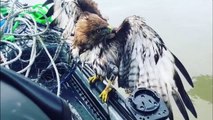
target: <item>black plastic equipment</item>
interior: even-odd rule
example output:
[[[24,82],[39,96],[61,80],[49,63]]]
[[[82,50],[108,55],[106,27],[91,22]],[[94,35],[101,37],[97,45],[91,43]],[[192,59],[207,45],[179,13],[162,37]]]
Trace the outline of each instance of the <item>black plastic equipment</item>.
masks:
[[[102,103],[99,97],[100,92],[105,88],[105,86],[102,81],[97,81],[92,85],[91,86],[88,82],[88,78],[94,75],[94,72],[91,66],[90,66],[86,64],[82,68],[81,63],[79,64],[73,61],[72,68],[68,74],[62,79],[63,83],[67,83],[71,86],[69,87],[75,89],[71,89],[79,95],[75,96],[82,102],[82,104],[92,117],[91,119],[106,120],[104,119],[127,120],[163,120],[167,118],[168,118],[169,113],[168,109],[163,101],[157,94],[157,93],[151,90],[143,88],[138,89],[133,92],[132,95],[125,100],[121,94],[117,91],[114,88],[111,93],[110,91],[109,98],[107,104]],[[66,93],[64,97],[64,98],[68,100],[70,99],[66,96],[71,96],[71,94],[67,93]],[[72,104],[72,101],[69,102]],[[84,116],[81,117],[84,118]]]
[[[33,83],[28,79],[21,75],[16,73],[13,71],[0,67],[0,77],[1,83],[3,82],[11,86],[22,93],[23,94],[39,107],[51,120],[71,120],[71,116],[72,116],[69,106],[65,101],[60,98],[49,92],[37,85]],[[12,96],[0,96],[3,97],[14,97]],[[4,111],[5,108],[2,108],[1,112]],[[24,115],[26,111],[23,110],[23,115]],[[16,119],[21,119],[19,118],[13,118]],[[16,99],[18,98],[13,98]]]
[[[160,119],[163,120],[167,118],[169,114],[168,108],[166,106],[164,102],[160,98],[157,93],[149,89],[145,88],[140,88],[136,90],[131,94],[132,95],[128,97],[126,101],[126,104],[128,108],[131,112],[131,113],[135,115],[136,119],[141,120],[156,120]]]

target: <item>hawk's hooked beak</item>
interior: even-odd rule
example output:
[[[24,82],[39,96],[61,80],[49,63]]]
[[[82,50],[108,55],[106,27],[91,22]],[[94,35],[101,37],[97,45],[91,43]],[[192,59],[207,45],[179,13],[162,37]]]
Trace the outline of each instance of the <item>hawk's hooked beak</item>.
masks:
[[[109,33],[107,37],[109,39],[111,39],[115,37],[115,33],[116,33],[114,28],[110,27],[112,26],[107,26],[107,29]]]
[[[109,25],[110,26],[107,26],[108,29],[110,33],[113,31],[113,27]]]

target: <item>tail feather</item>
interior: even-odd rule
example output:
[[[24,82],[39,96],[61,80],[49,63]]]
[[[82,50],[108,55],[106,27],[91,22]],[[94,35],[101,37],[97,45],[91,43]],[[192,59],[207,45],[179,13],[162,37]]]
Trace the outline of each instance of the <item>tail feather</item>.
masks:
[[[181,79],[177,72],[175,71],[174,79],[178,89],[178,93],[179,92],[182,99],[186,106],[197,119],[197,114],[195,109],[193,105],[191,100],[185,90],[183,85],[181,81]]]
[[[172,95],[179,109],[185,120],[189,120],[189,117],[186,110],[183,102],[180,96],[176,90],[173,90],[173,91]]]
[[[173,111],[172,113],[171,109],[169,109],[170,111],[169,116],[169,120],[174,120]]]
[[[189,74],[186,69],[177,57],[173,54],[172,54],[175,60],[175,64],[180,71],[186,79],[191,86],[194,87],[192,80]]]
[[[173,112],[171,106],[170,102],[168,102],[170,101],[166,102],[167,107],[169,110],[169,120],[174,120]]]

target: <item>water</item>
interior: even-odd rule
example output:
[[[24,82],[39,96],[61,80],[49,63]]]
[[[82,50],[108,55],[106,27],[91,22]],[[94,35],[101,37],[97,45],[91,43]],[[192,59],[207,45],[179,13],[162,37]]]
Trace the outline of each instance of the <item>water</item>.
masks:
[[[188,92],[191,96],[189,97],[191,97],[194,104],[197,109],[199,120],[212,120],[212,109],[213,98],[212,100],[213,94],[212,90],[213,88],[213,80],[212,76],[204,75],[201,76],[193,78],[197,81],[194,82],[195,88],[188,91]]]
[[[143,17],[148,25],[150,25],[153,29],[157,31],[164,41],[167,47],[180,59],[187,69],[190,75],[194,77],[195,85],[195,89],[191,90],[190,86],[186,86],[186,90],[190,90],[191,97],[198,113],[198,120],[212,120],[212,55],[212,0],[158,0],[160,1],[152,0],[136,0],[132,1],[128,0],[96,0],[100,9],[103,15],[109,18],[109,22],[113,27],[118,27],[126,17],[133,15],[137,15]],[[183,119],[178,112],[174,112],[177,119]],[[44,1],[45,0],[39,0],[37,1],[31,1],[31,5],[32,4]],[[203,83],[208,78],[208,84]],[[192,119],[195,118],[189,113]],[[201,76],[203,75],[211,75],[209,76]],[[19,0],[22,1],[28,1],[26,0]],[[173,108],[177,111],[177,108]],[[208,88],[210,89],[203,89]]]

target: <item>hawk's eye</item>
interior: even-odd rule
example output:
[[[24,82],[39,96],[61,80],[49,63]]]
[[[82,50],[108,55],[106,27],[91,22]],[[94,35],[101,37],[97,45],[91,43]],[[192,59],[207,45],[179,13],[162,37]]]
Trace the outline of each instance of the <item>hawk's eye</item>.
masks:
[[[79,56],[80,55],[83,53],[87,51],[87,49],[85,48],[83,50],[82,48],[79,52]]]
[[[82,52],[84,52],[88,49],[83,49]]]
[[[101,32],[101,29],[97,29],[96,32],[99,33]]]

